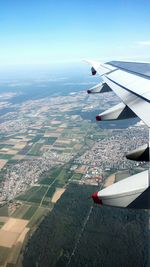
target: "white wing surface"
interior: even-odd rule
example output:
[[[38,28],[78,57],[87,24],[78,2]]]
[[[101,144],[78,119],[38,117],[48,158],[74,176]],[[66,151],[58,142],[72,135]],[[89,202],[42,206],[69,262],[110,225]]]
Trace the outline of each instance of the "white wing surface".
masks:
[[[110,88],[119,96],[123,103],[129,107],[149,128],[150,126],[150,63],[144,63],[122,62],[114,61],[103,64],[98,62],[92,61],[88,61],[92,67],[92,73],[93,75],[97,73],[102,77],[103,83],[108,85],[109,89]]]

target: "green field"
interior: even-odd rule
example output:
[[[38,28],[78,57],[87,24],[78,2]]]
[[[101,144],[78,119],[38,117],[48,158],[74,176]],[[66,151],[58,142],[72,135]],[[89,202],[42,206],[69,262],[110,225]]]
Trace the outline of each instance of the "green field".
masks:
[[[15,218],[23,218],[24,214],[26,213],[30,206],[28,205],[24,205],[24,204],[20,206],[11,216]]]
[[[65,149],[64,153],[71,153],[72,152],[72,148],[69,148]]]
[[[6,203],[5,205],[0,207],[0,216],[8,216],[8,206]]]
[[[55,146],[57,151],[57,148],[62,148],[66,149],[67,148],[72,147],[71,142],[70,144],[62,143],[54,143],[56,144],[52,147],[55,148]]]
[[[14,155],[6,154],[0,154],[0,159],[4,159],[7,160],[11,159]]]
[[[69,171],[69,165],[66,165],[66,166],[62,168],[58,167],[55,167],[48,171],[43,173],[42,176],[44,176],[39,182],[39,186],[34,186],[27,191],[27,192],[22,195],[18,196],[16,199],[18,200],[27,202],[31,204],[32,203],[37,206],[41,204],[42,205],[50,206],[50,201],[57,187],[60,187],[58,188],[64,187],[73,174],[73,173]],[[30,219],[30,216],[32,216],[36,209],[35,207],[30,207],[26,205],[22,205],[19,209],[15,211],[13,215],[14,217]],[[82,176],[82,174],[78,174],[74,177],[79,180]],[[42,202],[42,200],[43,196],[44,198]]]
[[[50,207],[52,203],[51,202],[51,198],[47,197],[46,196],[42,202],[42,206],[45,205],[43,206]]]
[[[46,195],[46,197],[51,198],[52,198],[52,197],[54,193],[56,188],[54,188],[56,187],[52,185],[49,189]],[[44,198],[44,200],[45,200],[45,199]]]
[[[41,183],[42,179],[45,178],[51,178],[52,179],[57,177],[61,171],[62,168],[60,167],[54,167],[49,170],[44,172],[43,173],[41,176],[41,181],[38,183]]]
[[[6,171],[7,170],[3,169],[1,170],[0,171],[0,183],[3,181],[4,177],[5,173],[6,175]]]
[[[0,222],[0,228],[6,223],[4,222]]]
[[[44,140],[46,145],[50,145],[54,144],[57,139],[57,137],[48,137],[46,138],[45,136]]]
[[[49,185],[56,179],[54,178],[48,177],[46,178],[45,178],[40,181],[39,180],[39,184],[44,185]]]
[[[0,266],[4,266],[5,261],[6,261],[11,250],[11,248],[1,247],[0,245]]]
[[[57,175],[57,179],[53,185],[55,184],[55,187],[60,187],[64,186],[71,177],[72,176],[72,172],[68,171],[68,169],[62,169],[58,176]]]
[[[42,138],[43,134],[36,134],[36,135],[32,140],[33,143],[36,143],[37,142]]]
[[[29,202],[40,203],[47,189],[47,187],[45,186],[41,186],[40,189],[31,195],[29,199],[28,197],[28,200]]]
[[[28,155],[36,156],[40,156],[41,155],[40,148],[41,148],[43,144],[41,143],[38,143],[34,144],[30,150],[29,149]]]
[[[45,215],[50,211],[42,207],[39,207],[34,214],[31,219],[28,225],[29,228],[30,226],[30,228],[34,226],[36,225],[34,224],[37,224],[41,219]]]
[[[84,174],[77,173],[73,174],[74,175],[70,178],[76,180],[82,180],[80,179],[84,176],[82,175]]]
[[[33,187],[29,189],[26,193],[15,198],[18,200],[27,201],[28,201],[28,200],[32,195],[33,194],[34,194],[39,190],[40,186],[39,187],[37,186],[33,186]]]
[[[55,132],[57,129],[57,127],[56,127],[52,125],[51,124],[51,128],[50,126],[48,130],[49,131]]]
[[[30,220],[35,213],[37,209],[38,208],[34,206],[30,206],[30,207],[27,211],[22,218],[26,220]]]

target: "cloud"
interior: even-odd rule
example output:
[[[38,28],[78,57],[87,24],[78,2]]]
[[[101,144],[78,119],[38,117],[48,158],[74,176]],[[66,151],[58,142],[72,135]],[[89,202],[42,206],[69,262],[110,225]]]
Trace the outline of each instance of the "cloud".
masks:
[[[68,82],[63,84],[66,86],[75,85],[86,85],[84,86],[89,85],[96,85],[96,82]]]
[[[146,46],[150,46],[150,40],[145,40],[147,41],[140,41],[136,43],[139,45]]]

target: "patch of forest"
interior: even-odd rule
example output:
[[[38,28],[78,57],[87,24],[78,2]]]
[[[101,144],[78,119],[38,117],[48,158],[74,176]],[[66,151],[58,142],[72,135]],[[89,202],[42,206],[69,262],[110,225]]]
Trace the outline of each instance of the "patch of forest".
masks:
[[[73,184],[70,184],[65,192],[56,204],[54,208],[43,220],[33,235],[29,239],[24,252],[23,267],[68,267],[66,266],[75,267],[118,267],[135,266],[144,267],[148,266],[149,227],[149,219],[148,212],[144,210],[131,210],[107,207],[101,207],[97,205],[93,205],[92,200],[88,197],[95,191],[97,191],[97,187],[93,186]]]

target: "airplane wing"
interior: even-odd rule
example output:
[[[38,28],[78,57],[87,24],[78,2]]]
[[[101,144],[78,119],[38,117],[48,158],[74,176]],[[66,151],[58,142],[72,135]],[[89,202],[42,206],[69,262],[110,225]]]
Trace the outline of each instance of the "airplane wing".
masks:
[[[118,182],[99,191],[92,194],[93,201],[98,204],[102,205],[118,207],[140,209],[149,209],[150,207],[150,196],[149,175],[149,171],[147,170],[129,177]]]
[[[91,66],[92,75],[95,75],[97,73],[100,75],[103,81],[99,86],[103,87],[107,85],[108,89],[107,91],[113,90],[120,98],[122,101],[122,108],[118,112],[118,107],[115,107],[113,113],[117,110],[118,114],[115,119],[122,119],[122,114],[124,118],[129,118],[137,115],[149,128],[150,126],[150,63],[143,63],[127,62],[113,61],[103,64],[98,62],[92,61],[87,61]],[[97,89],[97,92],[94,91],[94,89],[88,91],[88,93],[92,93],[103,92],[101,87],[101,91]],[[99,118],[97,115],[97,120],[106,119],[99,114]],[[111,110],[109,114],[110,115],[107,119],[111,119]]]
[[[105,63],[105,64],[93,61],[87,61],[91,66],[92,76],[97,73],[101,76],[102,82],[88,90],[87,89],[88,94],[103,93],[113,90],[118,95],[122,101],[120,103],[96,116],[96,121],[107,120],[116,120],[130,118],[137,116],[150,128],[150,63],[123,62],[119,61],[113,61]],[[150,173],[148,170],[129,177],[97,192],[92,195],[93,201],[98,204],[118,207],[139,208],[150,208]],[[150,156],[149,149],[149,143],[131,152],[126,156],[128,159],[140,161],[149,161]]]

